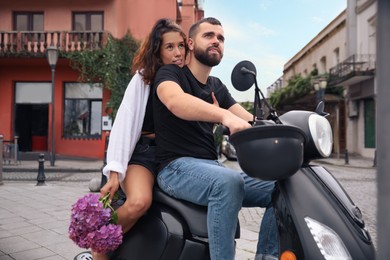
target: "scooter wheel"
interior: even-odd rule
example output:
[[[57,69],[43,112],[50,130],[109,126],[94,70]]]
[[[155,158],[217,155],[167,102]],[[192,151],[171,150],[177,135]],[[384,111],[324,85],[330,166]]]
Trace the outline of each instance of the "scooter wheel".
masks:
[[[75,256],[73,260],[93,260],[93,259],[92,255],[90,251],[85,251],[87,252],[83,252]]]

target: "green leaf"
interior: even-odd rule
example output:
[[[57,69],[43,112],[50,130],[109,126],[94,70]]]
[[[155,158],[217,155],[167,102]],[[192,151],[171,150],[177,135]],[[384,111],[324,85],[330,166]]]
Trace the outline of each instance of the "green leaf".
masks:
[[[111,214],[111,216],[110,223],[115,224],[117,224],[118,220],[118,215],[116,211],[112,211]]]
[[[110,193],[107,193],[105,196],[100,198],[99,201],[102,202],[103,206],[103,208],[109,208],[110,210],[111,217],[110,218],[110,223],[115,224],[117,224],[118,220],[118,216],[116,210],[111,206],[110,199]],[[116,192],[113,197],[113,201],[117,200],[119,196]]]
[[[71,68],[80,72],[79,82],[93,83],[100,82],[111,92],[109,103],[113,111],[112,117],[115,118],[116,112],[122,100],[126,88],[132,76],[131,70],[133,58],[139,47],[139,43],[128,33],[121,39],[117,39],[109,35],[107,42],[107,44],[98,50],[88,50],[66,53],[63,55],[70,60]]]

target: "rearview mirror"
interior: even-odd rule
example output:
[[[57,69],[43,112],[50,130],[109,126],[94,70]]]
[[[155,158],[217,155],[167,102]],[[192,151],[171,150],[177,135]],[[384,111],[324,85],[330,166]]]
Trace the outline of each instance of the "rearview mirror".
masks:
[[[231,80],[233,85],[236,90],[241,91],[245,91],[247,90],[255,83],[256,79],[256,68],[252,62],[245,60],[240,62],[234,67],[234,68],[231,75]]]

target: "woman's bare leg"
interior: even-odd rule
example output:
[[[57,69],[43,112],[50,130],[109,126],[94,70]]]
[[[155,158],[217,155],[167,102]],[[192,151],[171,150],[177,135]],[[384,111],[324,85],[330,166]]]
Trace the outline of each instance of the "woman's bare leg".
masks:
[[[104,254],[97,253],[92,251],[92,254],[93,260],[109,260],[108,256]]]
[[[131,229],[139,218],[143,216],[149,208],[151,206],[153,190],[154,180],[154,175],[146,168],[140,165],[129,165],[127,170],[125,179],[121,184],[121,186],[126,195],[126,200],[124,204],[117,209],[118,217],[118,222],[122,227],[123,233],[125,233]]]
[[[127,169],[126,176],[124,180],[121,184],[122,189],[126,195],[126,200],[124,204],[117,209],[118,219],[118,224],[122,226],[123,233],[125,233],[131,229],[139,218],[143,216],[149,208],[151,204],[152,200],[153,189],[154,181],[154,175],[146,168],[140,165],[129,165]],[[94,252],[92,252],[93,258],[95,260],[107,260],[109,259],[107,255]]]

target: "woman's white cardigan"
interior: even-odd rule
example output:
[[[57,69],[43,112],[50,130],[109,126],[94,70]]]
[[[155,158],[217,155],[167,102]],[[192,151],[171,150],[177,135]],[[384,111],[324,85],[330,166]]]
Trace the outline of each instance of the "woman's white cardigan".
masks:
[[[120,183],[124,180],[129,160],[140,137],[145,114],[146,107],[150,90],[150,86],[144,83],[143,78],[137,71],[127,86],[123,99],[117,112],[109,138],[109,142],[106,155],[107,164],[103,169],[103,173],[108,179],[111,171],[118,172]]]

